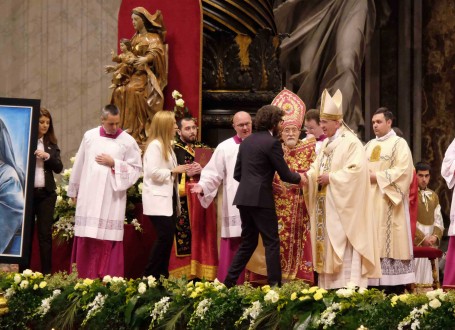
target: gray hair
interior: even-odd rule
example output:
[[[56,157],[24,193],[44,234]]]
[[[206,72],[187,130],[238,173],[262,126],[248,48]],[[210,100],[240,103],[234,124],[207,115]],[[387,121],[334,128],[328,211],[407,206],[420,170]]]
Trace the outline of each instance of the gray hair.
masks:
[[[105,105],[101,110],[101,117],[102,119],[106,119],[108,116],[109,115],[115,116],[120,114],[120,112],[117,106],[113,104],[107,104],[109,105]]]

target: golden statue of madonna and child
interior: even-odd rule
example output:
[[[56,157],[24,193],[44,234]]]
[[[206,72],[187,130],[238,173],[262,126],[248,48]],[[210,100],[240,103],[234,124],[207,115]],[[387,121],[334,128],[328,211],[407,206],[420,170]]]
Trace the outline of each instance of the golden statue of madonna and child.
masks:
[[[121,127],[133,137],[142,148],[147,138],[147,133],[154,114],[163,108],[164,99],[163,90],[167,84],[167,77],[168,73],[167,66],[168,56],[165,42],[166,30],[163,20],[162,13],[158,10],[152,15],[144,7],[137,7],[132,10],[132,23],[136,32],[131,39],[120,39],[120,47],[121,53],[117,55],[112,49],[112,61],[118,63],[117,65],[105,65],[105,72],[113,74],[111,89],[113,89],[111,103],[116,105],[121,113]]]

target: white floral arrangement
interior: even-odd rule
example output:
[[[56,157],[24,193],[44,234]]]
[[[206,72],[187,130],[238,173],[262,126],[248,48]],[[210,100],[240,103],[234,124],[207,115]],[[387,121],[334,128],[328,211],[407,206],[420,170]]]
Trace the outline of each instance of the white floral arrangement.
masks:
[[[171,93],[175,103],[174,110],[175,116],[177,119],[187,117],[191,117],[189,110],[185,105],[185,100],[184,102],[183,96],[179,91],[175,90]]]
[[[168,310],[170,305],[170,297],[166,296],[161,299],[161,300],[154,304],[154,308],[151,313],[152,320],[149,329],[153,329],[154,325],[159,323],[164,317]]]
[[[41,273],[26,270],[22,273],[0,273],[0,287],[9,310],[0,317],[2,328],[44,328],[51,323],[57,330],[70,326],[100,329],[111,321],[119,328],[132,328],[141,323],[141,328],[196,329],[236,328],[241,329],[260,329],[264,328],[289,329],[452,329],[454,323],[455,291],[444,292],[439,289],[425,293],[413,294],[387,295],[376,289],[359,288],[351,284],[337,290],[327,290],[298,281],[290,281],[279,288],[267,286],[255,288],[248,284],[237,286],[229,289],[217,280],[213,282],[197,282],[184,279],[157,279],[151,276],[135,280],[106,275],[103,279],[77,279],[77,273],[66,276],[59,274],[44,277]]]
[[[82,321],[82,326],[85,326],[89,320],[101,311],[105,302],[106,298],[107,295],[104,295],[99,292],[98,293],[94,300],[90,303],[87,306],[88,311],[86,316],[83,322]]]

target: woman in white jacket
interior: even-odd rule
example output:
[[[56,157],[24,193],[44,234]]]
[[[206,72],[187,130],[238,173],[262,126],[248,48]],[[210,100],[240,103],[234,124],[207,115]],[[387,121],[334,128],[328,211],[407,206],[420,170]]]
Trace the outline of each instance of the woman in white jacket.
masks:
[[[145,269],[144,276],[152,275],[158,279],[161,275],[167,277],[169,276],[168,268],[176,224],[176,218],[180,209],[178,191],[178,184],[176,178],[178,173],[184,173],[187,169],[189,165],[178,165],[172,146],[172,141],[174,138],[177,128],[175,117],[173,112],[169,111],[158,111],[154,116],[151,124],[149,142],[143,160],[143,167],[144,173],[142,197],[143,205],[143,214],[147,215],[155,228],[157,238],[152,248],[148,263]]]

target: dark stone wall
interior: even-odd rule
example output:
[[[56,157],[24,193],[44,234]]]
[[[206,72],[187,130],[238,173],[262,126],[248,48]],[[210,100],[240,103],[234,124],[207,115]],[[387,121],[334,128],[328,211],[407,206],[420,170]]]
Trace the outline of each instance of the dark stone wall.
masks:
[[[422,110],[422,159],[431,163],[433,171],[430,187],[438,193],[447,227],[452,193],[448,188],[440,174],[440,170],[445,151],[455,136],[455,102],[454,98],[455,86],[455,3],[451,0],[441,0],[435,1],[423,0],[423,20],[422,24],[423,50],[422,62],[423,67]]]

